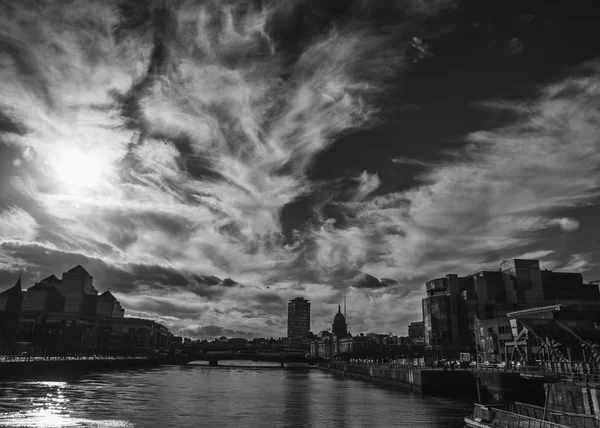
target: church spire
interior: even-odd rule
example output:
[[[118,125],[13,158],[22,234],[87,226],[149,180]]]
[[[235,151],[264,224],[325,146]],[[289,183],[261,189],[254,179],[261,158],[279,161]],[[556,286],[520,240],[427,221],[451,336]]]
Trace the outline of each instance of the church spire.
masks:
[[[338,313],[341,313],[341,305],[338,305]]]
[[[19,277],[13,288],[19,290],[17,291],[22,291],[21,279],[21,275],[22,275],[20,272]]]

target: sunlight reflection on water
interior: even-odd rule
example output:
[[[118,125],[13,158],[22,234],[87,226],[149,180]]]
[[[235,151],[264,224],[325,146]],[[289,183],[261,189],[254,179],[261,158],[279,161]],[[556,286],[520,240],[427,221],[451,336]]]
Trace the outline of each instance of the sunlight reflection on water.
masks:
[[[278,367],[211,367],[199,365],[191,365],[91,374],[72,378],[67,382],[15,381],[0,382],[0,427],[29,428],[115,428],[212,427],[310,427],[319,426],[349,428],[369,426],[419,428],[463,428],[464,416],[472,412],[472,403],[437,397],[427,397],[404,390],[386,389],[370,383],[336,377],[319,370],[285,370]]]
[[[6,418],[0,416],[0,427],[4,427],[19,428],[23,427],[32,428],[65,428],[69,427],[120,428],[133,428],[137,426],[125,421],[113,420],[98,421],[72,417],[52,409],[40,409],[35,411],[21,412],[17,414],[11,414]]]
[[[0,408],[7,410],[14,408],[17,412],[6,412],[0,413],[0,427],[18,428],[22,427],[41,428],[93,427],[120,428],[132,428],[136,426],[125,421],[113,420],[107,420],[101,421],[74,417],[70,414],[69,404],[70,400],[63,395],[69,388],[68,382],[52,381],[30,381],[21,382],[18,389],[22,394],[11,394],[11,398],[0,397]],[[27,401],[29,409],[23,410]],[[29,397],[26,391],[30,391]],[[19,392],[13,390],[10,392]]]

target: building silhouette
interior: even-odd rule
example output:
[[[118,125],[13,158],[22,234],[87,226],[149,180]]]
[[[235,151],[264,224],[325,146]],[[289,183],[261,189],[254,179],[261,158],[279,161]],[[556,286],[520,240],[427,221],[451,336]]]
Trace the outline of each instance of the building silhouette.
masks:
[[[338,312],[335,316],[332,325],[332,334],[337,337],[344,338],[348,335],[347,326],[344,314],[341,313],[341,307],[342,306],[338,305]]]
[[[297,297],[289,301],[288,306],[288,328],[287,335],[289,345],[293,347],[305,345],[308,345],[310,337],[310,302],[301,297]]]
[[[154,321],[138,318],[124,317],[124,310],[116,297],[109,290],[99,295],[93,284],[93,278],[83,267],[79,265],[63,273],[61,280],[53,274],[39,281],[24,292],[21,287],[21,278],[12,288],[0,293],[0,352],[11,353],[26,351],[32,355],[92,354],[103,355],[152,355],[157,352],[163,352],[168,349],[172,335],[167,328]]]
[[[23,298],[21,282],[21,277],[20,275],[14,286],[0,293],[0,343],[5,343],[11,345],[15,343],[18,324]]]
[[[452,274],[426,282],[427,295],[423,300],[424,337],[426,346],[433,350],[436,356],[455,355],[459,352],[475,352],[485,347],[487,354],[496,353],[515,338],[507,314],[530,314],[532,309],[560,305],[560,310],[552,311],[552,317],[558,320],[566,320],[584,331],[592,329],[592,323],[600,323],[600,293],[597,287],[584,283],[581,273],[554,272],[549,270],[540,270],[539,260],[515,259],[502,262],[498,270],[484,270],[462,277]],[[550,312],[542,310],[543,315]]]

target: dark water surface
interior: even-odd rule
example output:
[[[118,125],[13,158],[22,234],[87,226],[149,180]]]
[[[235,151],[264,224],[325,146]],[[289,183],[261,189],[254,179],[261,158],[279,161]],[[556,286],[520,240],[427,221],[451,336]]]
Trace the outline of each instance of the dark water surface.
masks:
[[[109,427],[113,428],[154,427],[368,427],[454,428],[463,427],[463,417],[472,412],[472,403],[444,398],[423,396],[404,390],[386,388],[363,381],[339,378],[318,369],[291,369],[244,367],[212,367],[194,365],[185,367],[168,366],[152,369],[97,373],[63,381],[43,381],[29,380],[0,382],[0,427]]]

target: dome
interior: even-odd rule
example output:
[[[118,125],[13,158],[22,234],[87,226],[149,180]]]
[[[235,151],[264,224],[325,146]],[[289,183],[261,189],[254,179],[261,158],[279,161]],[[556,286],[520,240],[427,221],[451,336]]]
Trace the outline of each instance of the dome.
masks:
[[[333,321],[332,330],[333,335],[340,337],[345,337],[347,334],[347,328],[346,321],[344,316],[341,312],[341,308],[342,307],[338,306],[338,312],[335,316]]]

